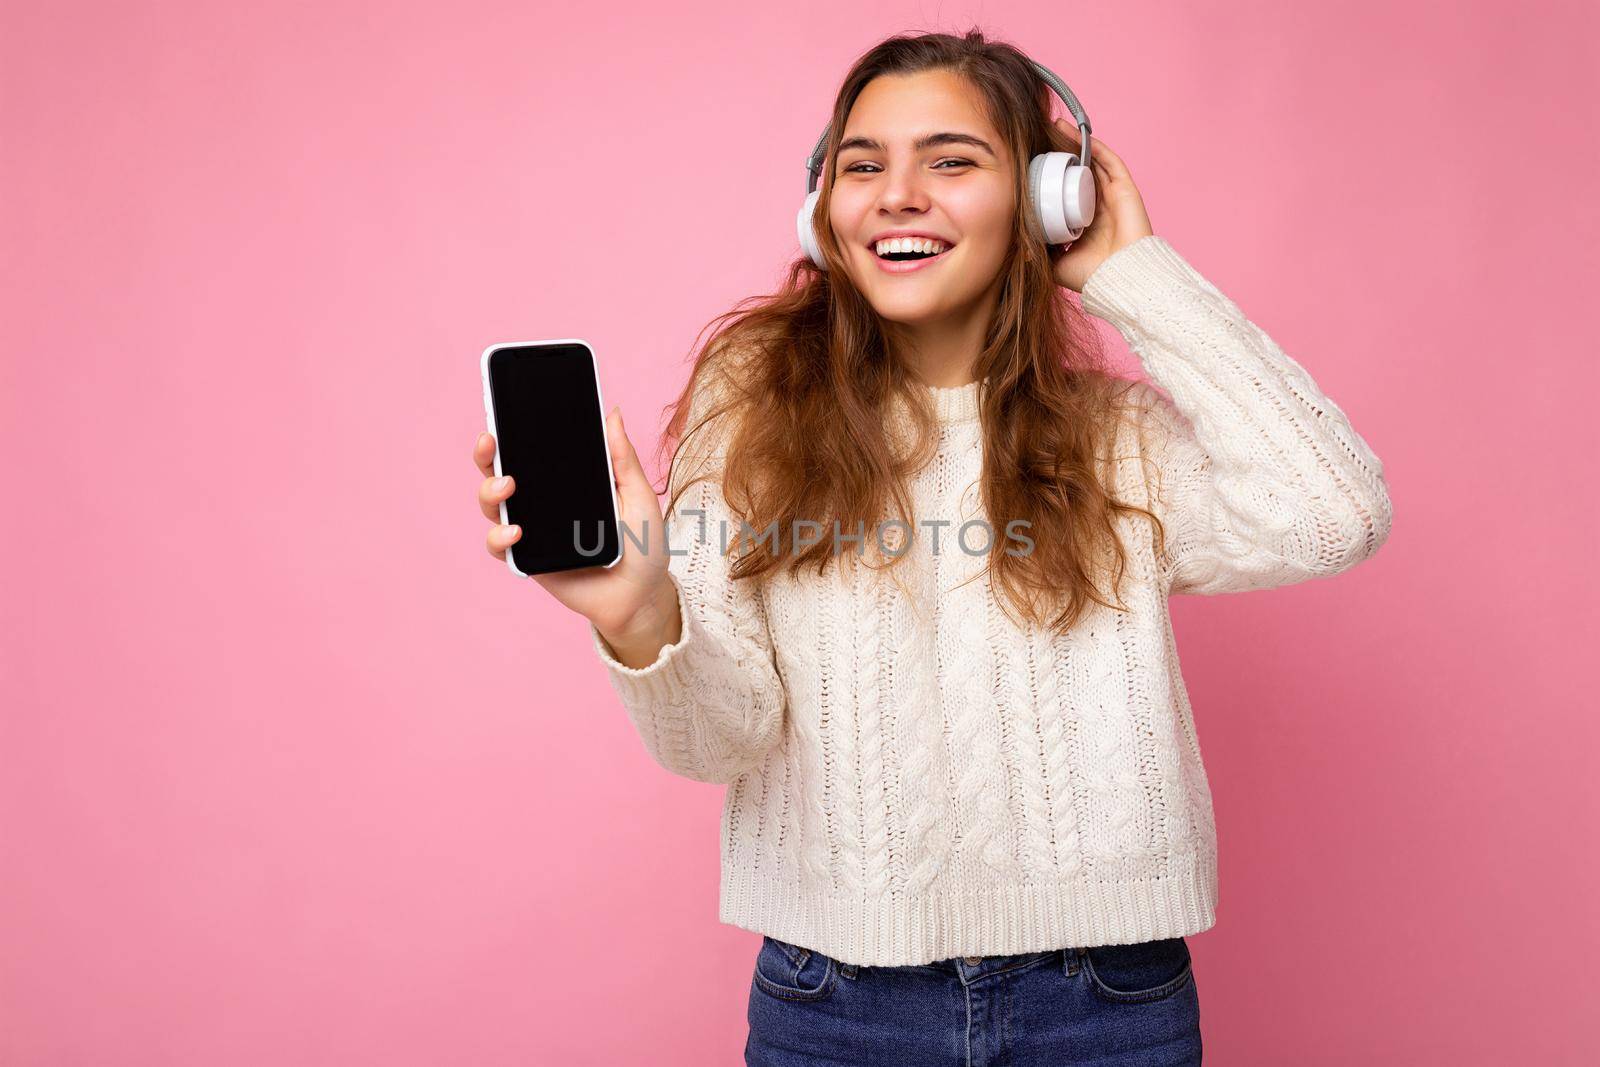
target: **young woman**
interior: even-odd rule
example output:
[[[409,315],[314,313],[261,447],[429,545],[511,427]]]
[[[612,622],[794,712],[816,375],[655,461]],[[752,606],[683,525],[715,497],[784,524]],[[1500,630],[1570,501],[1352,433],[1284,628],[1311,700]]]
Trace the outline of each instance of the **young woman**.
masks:
[[[862,57],[838,91],[815,223],[827,270],[800,259],[781,292],[730,313],[701,353],[669,426],[671,554],[657,497],[615,410],[607,422],[624,522],[647,542],[612,569],[535,576],[558,600],[589,619],[595,649],[650,755],[671,772],[728,786],[721,828],[721,920],[764,934],[751,979],[749,1064],[1199,1063],[1198,1003],[1186,937],[1213,926],[1217,894],[1213,809],[1167,613],[1168,596],[1262,589],[1340,573],[1372,554],[1387,538],[1392,514],[1379,460],[1308,374],[1156,234],[1126,164],[1096,137],[1090,154],[1099,203],[1091,226],[1069,247],[1049,246],[1029,204],[1027,162],[1038,152],[1078,150],[1077,126],[1050,118],[1052,95],[1025,55],[975,33],[891,38]],[[1110,374],[1084,311],[1114,324],[1160,389]],[[492,480],[493,439],[478,441],[482,510],[493,523],[512,486]],[[519,531],[495,525],[487,547],[500,560]],[[914,270],[889,262],[911,250],[935,254]],[[926,236],[921,244],[884,244],[886,232]]]

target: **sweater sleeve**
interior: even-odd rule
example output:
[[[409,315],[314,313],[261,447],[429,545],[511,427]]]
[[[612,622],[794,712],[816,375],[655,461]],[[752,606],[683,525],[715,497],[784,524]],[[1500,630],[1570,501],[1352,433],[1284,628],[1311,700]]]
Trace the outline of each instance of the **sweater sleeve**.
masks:
[[[1149,235],[1111,254],[1091,275],[1081,291],[1084,310],[1115,325],[1169,401],[1143,382],[1134,389],[1141,448],[1156,468],[1158,488],[1151,498],[1167,534],[1158,562],[1167,594],[1209,595],[1275,587],[1340,573],[1372,555],[1387,540],[1393,515],[1381,463],[1338,406],[1320,390],[1309,374],[1159,236]]]
[[[593,644],[625,709],[651,757],[669,772],[697,781],[729,783],[757,764],[780,739],[787,699],[775,661],[763,605],[750,580],[733,581],[723,546],[737,544],[741,526],[726,506],[720,486],[720,472],[694,458],[707,450],[686,445],[674,459],[668,500],[689,471],[702,477],[690,484],[668,519],[668,576],[675,589],[681,625],[680,640],[664,647],[652,665],[634,669],[619,662],[593,623],[588,624]],[[693,427],[703,413],[704,390],[692,401],[688,425]],[[714,438],[718,427],[711,424],[694,437]]]

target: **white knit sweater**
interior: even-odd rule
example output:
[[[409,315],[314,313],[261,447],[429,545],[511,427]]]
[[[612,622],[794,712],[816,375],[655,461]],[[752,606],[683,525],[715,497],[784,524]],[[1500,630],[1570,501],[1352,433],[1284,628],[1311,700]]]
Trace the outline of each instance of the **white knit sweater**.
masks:
[[[1167,552],[1157,558],[1148,519],[1125,516],[1118,525],[1131,559],[1122,589],[1131,614],[1096,606],[1064,637],[1017,628],[983,580],[960,584],[984,568],[982,531],[970,532],[970,553],[955,548],[956,525],[981,513],[979,384],[931,390],[941,422],[940,454],[912,483],[918,515],[950,520],[933,552],[930,531],[918,530],[893,582],[860,566],[763,583],[729,582],[722,549],[740,533],[713,476],[690,488],[674,513],[670,575],[679,592],[683,636],[643,670],[621,665],[591,625],[592,642],[649,754],[670,772],[727,786],[721,822],[721,921],[862,965],[910,965],[963,955],[997,955],[1191,935],[1215,923],[1216,843],[1211,797],[1167,611],[1167,596],[1264,589],[1337,574],[1369,556],[1386,540],[1392,516],[1380,461],[1308,374],[1157,235],[1110,255],[1084,285],[1082,307],[1116,326],[1170,401],[1142,382],[1134,390],[1140,416],[1117,451],[1118,496],[1153,508],[1167,523]],[[1154,458],[1161,478],[1147,480],[1140,450]]]

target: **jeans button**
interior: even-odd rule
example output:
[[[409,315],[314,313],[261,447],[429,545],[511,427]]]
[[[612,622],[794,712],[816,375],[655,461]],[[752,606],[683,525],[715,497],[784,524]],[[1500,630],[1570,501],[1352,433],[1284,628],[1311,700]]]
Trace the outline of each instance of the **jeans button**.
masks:
[[[975,966],[982,962],[982,956],[964,956],[964,962],[970,966]]]

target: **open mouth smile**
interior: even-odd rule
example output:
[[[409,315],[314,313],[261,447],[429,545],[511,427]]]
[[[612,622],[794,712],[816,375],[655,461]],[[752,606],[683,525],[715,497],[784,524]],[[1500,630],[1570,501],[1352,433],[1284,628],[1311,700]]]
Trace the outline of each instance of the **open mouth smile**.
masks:
[[[867,249],[881,270],[891,274],[904,274],[924,269],[946,258],[955,246],[950,244],[942,251],[935,254],[921,254],[908,252],[898,253],[890,253],[886,256],[879,255],[872,249]]]

